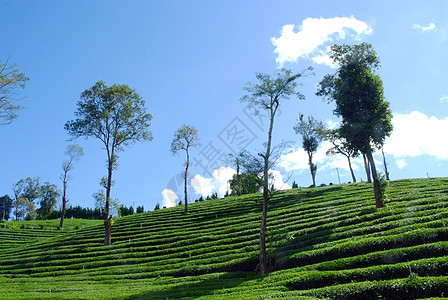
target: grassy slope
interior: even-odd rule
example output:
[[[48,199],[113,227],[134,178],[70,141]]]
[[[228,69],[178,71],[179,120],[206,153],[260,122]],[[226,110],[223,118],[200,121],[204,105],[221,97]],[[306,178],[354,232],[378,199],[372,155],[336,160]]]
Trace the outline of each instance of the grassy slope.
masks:
[[[317,299],[375,299],[380,296],[391,299],[410,299],[448,296],[448,179],[394,180],[389,189],[389,201],[384,209],[375,209],[371,185],[363,183],[294,190],[279,193],[271,200],[268,221],[268,245],[272,271],[268,276],[258,277],[253,271],[257,263],[259,222],[261,207],[260,194],[206,201],[190,205],[191,212],[185,216],[179,207],[116,219],[113,228],[113,245],[109,247],[102,246],[103,230],[101,224],[79,224],[67,231],[47,230],[53,226],[40,226],[33,229],[0,229],[0,298],[9,299],[27,298],[38,299],[152,299],[191,298],[218,299],[278,298]]]

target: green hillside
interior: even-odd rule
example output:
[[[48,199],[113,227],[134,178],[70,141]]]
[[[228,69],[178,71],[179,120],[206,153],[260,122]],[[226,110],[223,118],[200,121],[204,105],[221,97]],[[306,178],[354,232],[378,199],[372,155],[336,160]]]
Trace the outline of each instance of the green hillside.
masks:
[[[262,278],[255,273],[258,257],[259,220],[261,216],[261,194],[212,200],[191,204],[189,214],[183,214],[183,206],[115,219],[112,232],[113,246],[103,246],[103,227],[101,223],[80,223],[70,230],[60,231],[44,225],[32,228],[28,226],[0,227],[0,299],[171,299],[180,298],[223,299],[407,299],[448,297],[448,178],[436,179],[402,180],[391,182],[388,191],[389,199],[384,208],[375,209],[371,184],[363,183],[281,191],[271,200],[268,221],[268,245],[271,272]]]

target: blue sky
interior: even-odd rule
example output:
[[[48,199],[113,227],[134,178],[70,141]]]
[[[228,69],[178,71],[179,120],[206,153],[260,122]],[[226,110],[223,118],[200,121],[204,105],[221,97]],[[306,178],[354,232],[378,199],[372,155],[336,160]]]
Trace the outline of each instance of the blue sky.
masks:
[[[445,137],[448,130],[448,17],[448,1],[250,1],[0,1],[0,17],[3,27],[0,51],[0,59],[17,63],[30,80],[22,93],[25,98],[17,120],[9,125],[0,127],[2,146],[0,152],[0,194],[12,194],[11,186],[22,178],[39,176],[42,180],[61,185],[59,177],[68,136],[63,127],[66,121],[73,119],[80,93],[102,79],[107,84],[127,84],[145,99],[148,110],[153,116],[151,127],[154,137],[153,141],[131,145],[120,154],[112,195],[125,205],[144,205],[146,209],[153,209],[156,203],[171,205],[182,196],[181,173],[184,166],[184,156],[171,156],[169,149],[175,130],[185,123],[195,126],[199,131],[202,146],[192,151],[195,163],[191,169],[192,198],[214,192],[225,193],[227,180],[234,172],[222,157],[236,148],[243,147],[252,152],[259,150],[266,138],[265,129],[259,119],[251,117],[239,99],[244,95],[243,87],[249,81],[255,81],[255,72],[272,73],[281,66],[298,71],[313,65],[316,75],[303,78],[301,91],[306,97],[305,102],[294,99],[284,102],[274,128],[274,143],[289,140],[296,141],[295,148],[281,159],[276,171],[276,185],[284,188],[294,180],[301,186],[310,186],[311,179],[299,136],[292,130],[299,113],[310,114],[328,124],[335,124],[338,120],[332,115],[333,105],[325,103],[315,95],[316,85],[326,73],[333,73],[335,69],[326,64],[327,47],[335,43],[372,43],[381,61],[380,75],[384,83],[385,95],[394,114],[395,131],[384,147],[391,179],[445,176],[448,165],[448,143]],[[84,147],[85,156],[76,164],[68,190],[71,205],[93,206],[92,194],[100,190],[100,178],[106,174],[106,154],[99,141],[93,139],[73,141]],[[316,155],[318,166],[317,183],[337,183],[336,167],[343,183],[351,180],[343,158],[325,156],[325,144]],[[359,160],[355,161],[357,180],[366,178]],[[377,155],[378,169],[382,170],[382,157]]]

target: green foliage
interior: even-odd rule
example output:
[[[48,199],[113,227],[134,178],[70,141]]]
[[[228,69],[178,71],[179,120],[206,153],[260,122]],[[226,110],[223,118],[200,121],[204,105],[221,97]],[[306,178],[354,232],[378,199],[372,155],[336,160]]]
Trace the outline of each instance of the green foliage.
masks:
[[[152,118],[151,114],[146,113],[145,102],[136,91],[125,85],[114,84],[108,88],[104,82],[100,81],[89,89],[85,90],[81,95],[81,99],[77,102],[78,108],[74,115],[78,118],[65,124],[65,128],[71,136],[75,138],[82,137],[94,137],[102,141],[110,150],[121,151],[123,147],[135,142],[142,140],[152,140],[152,135],[149,129],[149,123]]]
[[[174,137],[171,146],[171,153],[176,154],[181,150],[188,151],[189,148],[199,146],[199,141],[198,130],[194,127],[190,125],[184,124],[174,133]]]
[[[144,213],[144,206],[143,205],[141,206],[137,206],[136,211],[137,214],[142,213]],[[160,209],[160,206],[159,207]]]
[[[40,201],[40,207],[37,211],[38,216],[42,219],[48,218],[49,216],[53,211],[56,205],[57,201],[60,196],[60,192],[55,184],[52,184],[48,182],[45,182],[40,188],[40,194],[41,192]]]
[[[382,81],[378,75],[374,74],[374,70],[379,67],[379,60],[371,44],[365,43],[357,45],[335,45],[331,47],[331,57],[339,66],[335,75],[326,75],[323,80],[319,83],[317,95],[321,96],[330,101],[335,101],[336,107],[333,114],[342,118],[340,133],[346,140],[352,149],[365,153],[368,146],[381,147],[386,137],[389,136],[392,130],[392,114],[389,106],[389,102],[385,100]]]
[[[1,197],[0,198],[0,220],[2,221],[6,221],[10,218],[10,214],[12,210],[13,206],[13,200],[8,196],[10,195],[5,195]]]
[[[230,183],[230,188],[232,191],[232,195],[238,195],[255,193],[260,191],[261,185],[262,183],[260,179],[256,174],[252,173],[241,173],[240,176],[239,181],[236,174],[234,175],[233,176],[229,183]]]
[[[300,113],[299,119],[297,123],[293,128],[296,134],[300,134],[302,138],[302,146],[308,156],[308,162],[312,178],[313,186],[315,186],[315,178],[317,169],[317,165],[313,161],[313,156],[317,149],[322,139],[322,133],[324,129],[323,123],[310,115],[305,121],[304,115]]]

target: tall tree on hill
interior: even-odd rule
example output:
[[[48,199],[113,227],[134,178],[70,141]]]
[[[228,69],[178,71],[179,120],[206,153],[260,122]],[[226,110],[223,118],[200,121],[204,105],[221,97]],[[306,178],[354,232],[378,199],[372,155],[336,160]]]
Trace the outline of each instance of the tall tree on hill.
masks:
[[[68,200],[67,199],[67,191],[68,181],[70,178],[69,172],[74,169],[74,163],[78,161],[84,154],[83,149],[80,145],[72,144],[67,146],[65,153],[67,159],[63,161],[62,166],[63,173],[60,176],[63,184],[62,206],[61,211],[60,228],[62,228],[64,224],[64,219]]]
[[[115,84],[109,87],[104,82],[100,81],[89,89],[85,90],[81,95],[81,99],[77,102],[78,108],[75,114],[77,119],[69,121],[65,124],[65,128],[73,138],[84,137],[93,137],[100,140],[103,144],[105,148],[107,156],[107,178],[106,193],[105,216],[105,245],[111,245],[111,229],[112,219],[109,215],[111,194],[112,177],[113,171],[117,166],[118,158],[118,152],[123,151],[124,147],[139,141],[152,140],[152,134],[149,128],[152,117],[146,110],[145,102],[137,92],[126,85],[121,85]]]
[[[365,154],[370,165],[373,181],[376,206],[383,207],[382,195],[380,184],[372,154],[372,150],[381,148],[386,138],[392,131],[392,114],[389,106],[389,102],[385,100],[382,80],[374,71],[378,69],[380,62],[371,44],[363,43],[358,45],[335,45],[331,47],[331,59],[339,66],[335,75],[326,75],[319,84],[317,95],[322,96],[330,101],[335,101],[336,105],[334,114],[342,118],[340,130],[341,135],[353,149]]]
[[[16,64],[9,64],[7,59],[5,62],[0,60],[0,125],[10,124],[17,116],[16,112],[22,107],[16,103],[21,99],[16,98],[16,90],[20,88],[23,89],[26,83],[29,79],[24,73],[21,73]]]
[[[294,127],[295,133],[301,135],[302,139],[302,146],[308,156],[308,162],[312,179],[312,185],[316,186],[315,182],[315,178],[317,169],[317,164],[313,162],[313,156],[317,149],[322,139],[322,132],[324,128],[323,123],[310,115],[305,121],[304,116],[305,115],[301,114],[297,123]]]
[[[291,70],[281,69],[277,71],[275,76],[261,73],[256,74],[257,83],[247,83],[244,89],[248,93],[241,98],[241,102],[247,102],[255,115],[258,115],[260,109],[267,112],[269,120],[269,127],[267,133],[267,139],[263,153],[259,153],[264,162],[263,173],[263,202],[262,215],[260,229],[260,243],[259,270],[262,275],[267,274],[268,270],[268,260],[266,250],[266,240],[267,216],[269,197],[269,169],[272,163],[271,157],[273,149],[272,144],[272,139],[275,117],[280,106],[280,102],[292,96],[297,96],[300,100],[305,98],[300,92],[296,91],[297,81],[305,73],[299,73],[293,74]]]
[[[190,154],[189,152],[191,147],[195,147],[199,145],[199,141],[198,130],[194,127],[190,125],[184,124],[174,133],[174,137],[170,147],[171,151],[175,156],[180,150],[184,150],[186,153],[186,157],[184,177],[184,186],[185,208],[185,213],[188,213],[188,195],[187,197],[188,189],[188,172],[190,164]]]

